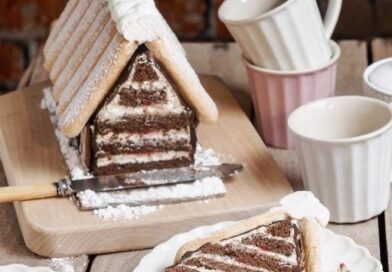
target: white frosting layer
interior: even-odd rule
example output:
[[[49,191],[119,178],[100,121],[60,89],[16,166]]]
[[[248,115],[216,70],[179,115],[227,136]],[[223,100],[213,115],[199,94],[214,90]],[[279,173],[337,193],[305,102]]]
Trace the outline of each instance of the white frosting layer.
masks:
[[[158,152],[142,154],[126,154],[116,155],[108,157],[100,158],[97,159],[97,166],[100,167],[106,166],[111,164],[115,164],[120,165],[130,163],[142,163],[162,161],[171,160],[181,158],[189,158],[189,152],[179,151],[169,151],[165,152]]]
[[[180,130],[173,130],[175,129],[164,132],[154,132],[143,134],[137,134],[123,133],[115,134],[112,132],[104,135],[98,134],[96,140],[97,144],[114,143],[118,143],[125,144],[130,141],[136,145],[140,144],[144,141],[155,141],[159,142],[164,141],[172,141],[174,142],[183,140],[190,141],[190,136],[189,129],[185,130],[186,129]]]
[[[227,256],[223,256],[215,254],[206,254],[198,252],[194,253],[191,258],[188,259],[203,257],[208,258],[208,259],[231,265],[234,265],[240,268],[246,269],[247,270],[251,270],[257,272],[268,272],[268,270],[254,266],[242,263],[237,261],[233,258],[231,258]],[[196,267],[189,265],[183,265],[183,264],[179,266],[181,267],[185,267],[193,269],[197,271],[204,271],[211,272],[211,270],[206,270],[205,271],[203,267]],[[216,272],[216,270],[212,271]]]
[[[198,267],[190,265],[185,265],[181,264],[180,266],[179,264],[179,267],[183,267],[191,269],[198,272],[225,272],[225,271],[214,269],[216,270],[207,269],[209,268]],[[258,271],[261,272],[265,272],[263,271]]]
[[[286,196],[280,200],[281,207],[272,208],[272,211],[283,211],[289,216],[295,219],[300,220],[304,218],[313,218],[317,220],[321,226],[326,227],[329,221],[330,214],[327,208],[323,205],[320,202],[311,192],[307,191],[299,191],[294,193],[293,193]]]
[[[375,68],[373,72],[369,75],[369,81],[377,87],[386,92],[392,93],[392,61],[389,61],[382,64]]]

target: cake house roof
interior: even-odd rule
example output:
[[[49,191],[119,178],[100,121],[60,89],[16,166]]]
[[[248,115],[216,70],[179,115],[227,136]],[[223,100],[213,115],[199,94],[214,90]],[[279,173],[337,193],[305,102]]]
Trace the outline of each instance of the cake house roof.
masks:
[[[182,97],[194,109],[200,122],[212,122],[218,119],[218,111],[216,105],[202,86],[195,72],[187,60],[182,46],[156,7],[153,0],[69,0],[63,12],[53,28],[44,47],[45,67],[49,72],[54,91],[54,98],[58,104],[59,126],[63,133],[70,138],[78,135],[104,99],[139,46],[145,44],[154,56],[164,67],[177,86]]]

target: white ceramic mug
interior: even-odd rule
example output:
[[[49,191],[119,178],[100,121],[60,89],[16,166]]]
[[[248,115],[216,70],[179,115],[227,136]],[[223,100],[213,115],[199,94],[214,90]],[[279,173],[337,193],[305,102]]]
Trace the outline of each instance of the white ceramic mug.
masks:
[[[263,68],[286,71],[316,69],[330,60],[331,52],[329,45],[329,41],[337,22],[341,10],[342,0],[330,0],[325,19],[323,24],[316,0],[226,0],[219,9],[218,14],[240,46],[246,58],[254,64]]]
[[[288,120],[288,125],[295,138],[296,149],[301,166],[303,180],[306,189],[311,190],[331,212],[331,221],[338,223],[351,223],[366,220],[380,214],[387,208],[390,192],[390,182],[392,151],[392,110],[388,104],[373,98],[357,96],[342,96],[319,100],[300,107],[292,113]]]

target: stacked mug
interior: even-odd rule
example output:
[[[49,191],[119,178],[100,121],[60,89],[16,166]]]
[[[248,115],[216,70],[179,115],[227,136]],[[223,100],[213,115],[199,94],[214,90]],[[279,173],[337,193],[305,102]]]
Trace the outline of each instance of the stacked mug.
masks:
[[[340,55],[340,47],[330,39],[337,22],[343,0],[330,0],[328,8],[323,22],[315,0],[225,0],[219,10],[219,17],[225,24],[240,47],[250,83],[251,93],[256,115],[256,126],[266,144],[274,147],[290,149],[294,147],[294,141],[288,130],[287,119],[291,112],[303,104],[318,99],[333,96],[335,91],[337,61]]]

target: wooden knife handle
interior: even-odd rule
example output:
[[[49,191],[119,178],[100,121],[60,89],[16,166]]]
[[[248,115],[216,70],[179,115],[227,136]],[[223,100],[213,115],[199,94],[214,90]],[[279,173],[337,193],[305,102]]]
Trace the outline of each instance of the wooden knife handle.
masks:
[[[0,203],[7,203],[17,201],[32,200],[46,198],[57,197],[57,187],[53,184],[38,184],[36,185],[22,186],[18,186],[0,187]]]

